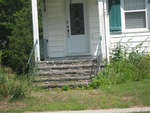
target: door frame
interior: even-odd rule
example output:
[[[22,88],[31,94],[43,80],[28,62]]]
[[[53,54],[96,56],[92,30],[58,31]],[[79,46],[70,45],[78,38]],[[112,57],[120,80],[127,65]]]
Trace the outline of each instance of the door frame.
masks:
[[[88,30],[88,21],[87,16],[88,18],[87,13],[87,4],[86,0],[65,0],[66,9],[66,35],[67,33],[66,37],[67,35],[66,40],[66,54],[67,56],[71,56],[86,55],[90,55],[90,41],[89,43],[90,39],[89,41]],[[69,52],[69,43],[68,39],[71,35],[71,31],[70,33],[71,29],[70,22],[71,22],[70,17],[70,1],[72,1],[72,3],[83,3],[84,5],[84,20],[85,34],[87,38],[88,42],[87,45],[88,43],[88,52],[82,53],[80,54],[76,53],[78,54],[70,53]],[[69,33],[68,33],[67,29],[68,30],[67,26],[68,28],[69,26]]]

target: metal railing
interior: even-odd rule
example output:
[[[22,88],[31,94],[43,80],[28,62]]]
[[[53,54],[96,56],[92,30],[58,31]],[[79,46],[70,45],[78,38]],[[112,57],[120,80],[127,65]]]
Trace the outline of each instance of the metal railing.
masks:
[[[101,67],[102,59],[102,55],[101,44],[102,38],[101,35],[98,39],[98,43],[96,48],[95,57],[96,55],[96,59],[97,60],[93,61],[93,65],[91,71],[91,77],[96,76],[97,76],[97,74],[99,71]]]
[[[29,56],[28,61],[26,67],[26,69],[30,74],[31,70],[31,66],[33,69],[32,75],[33,74],[35,65],[35,61],[32,59],[34,54],[35,49],[38,43],[37,39],[33,47]]]

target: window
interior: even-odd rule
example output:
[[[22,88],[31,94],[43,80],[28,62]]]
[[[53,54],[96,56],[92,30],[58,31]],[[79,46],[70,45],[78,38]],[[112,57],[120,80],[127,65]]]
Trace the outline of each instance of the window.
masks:
[[[82,3],[74,3],[70,5],[70,13],[71,27],[71,35],[77,35],[84,34],[85,33],[84,22],[84,8],[83,10],[84,7]]]
[[[122,7],[121,5],[122,9],[122,24],[123,30],[138,29],[148,28],[147,27],[147,3],[148,5],[147,0],[123,0],[121,1],[122,3],[121,2]]]

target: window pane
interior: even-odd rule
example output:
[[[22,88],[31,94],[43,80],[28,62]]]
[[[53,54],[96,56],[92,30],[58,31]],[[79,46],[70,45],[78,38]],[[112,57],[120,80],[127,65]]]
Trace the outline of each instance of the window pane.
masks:
[[[145,9],[145,0],[124,0],[124,9],[127,10],[132,10]]]
[[[84,34],[85,31],[84,26],[84,9],[82,8],[84,8],[82,3],[74,3],[76,4],[71,4],[70,9],[70,13],[71,27],[71,35],[77,35]]]
[[[145,12],[133,12],[131,13],[125,13],[125,19],[126,29],[139,28],[146,28],[146,21],[145,16]]]

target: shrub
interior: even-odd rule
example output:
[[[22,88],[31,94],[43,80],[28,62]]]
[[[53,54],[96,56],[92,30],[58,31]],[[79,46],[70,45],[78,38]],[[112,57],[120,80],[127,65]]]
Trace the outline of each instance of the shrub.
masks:
[[[119,84],[124,83],[128,81],[139,81],[144,79],[150,77],[150,56],[141,52],[137,51],[138,50],[133,50],[133,51],[127,54],[127,52],[126,51],[122,52],[124,51],[120,48],[118,48],[122,46],[118,46],[114,52],[113,57],[110,63],[111,64],[106,65],[106,67],[103,72],[98,73],[98,76],[92,79],[92,82],[90,84],[91,87],[96,88],[107,85],[115,84]]]
[[[9,43],[8,48],[3,50],[2,57],[2,65],[4,65],[12,68],[12,70],[18,74],[21,74],[26,72],[26,66],[29,55],[31,51],[32,45],[32,25],[32,21],[31,8],[27,7],[25,8],[24,8],[20,11],[14,14],[15,20],[15,24],[13,25],[13,29],[11,34],[12,35],[8,37],[9,41]]]
[[[24,0],[20,3],[22,3],[22,7],[12,14],[13,23],[11,25],[11,31],[8,37],[7,36],[8,40],[7,48],[4,48],[2,52],[2,62],[1,64],[8,67],[12,68],[13,71],[17,73],[15,74],[21,75],[26,74],[28,71],[28,69],[26,69],[26,65],[32,48],[33,48],[33,40],[32,33],[33,35],[32,24],[32,16],[31,11],[32,13],[31,6],[31,1]],[[43,16],[39,16],[39,24],[40,38],[42,38],[42,24],[41,17]],[[41,6],[42,1],[37,0],[39,1],[38,2],[39,6]],[[41,8],[39,8],[39,15],[41,15]],[[19,4],[18,1],[17,3]],[[14,5],[15,7],[15,2]]]

